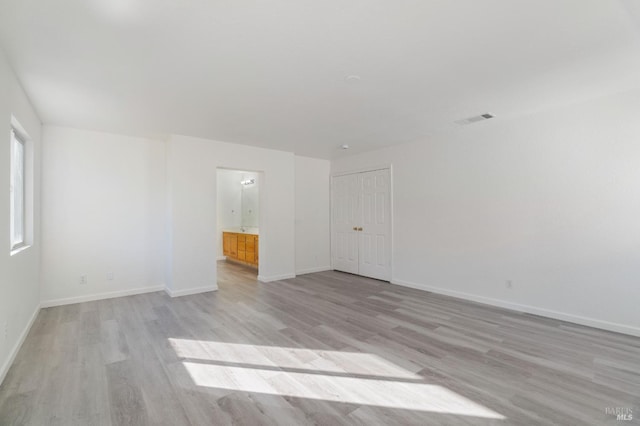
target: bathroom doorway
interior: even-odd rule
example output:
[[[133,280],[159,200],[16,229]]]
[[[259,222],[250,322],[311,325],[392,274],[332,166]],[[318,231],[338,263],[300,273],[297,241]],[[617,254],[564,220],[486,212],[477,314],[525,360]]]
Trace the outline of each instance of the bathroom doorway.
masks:
[[[260,190],[261,172],[219,168],[217,168],[217,210],[218,260],[219,281],[224,281],[224,276],[236,277],[241,276],[257,278],[260,261],[259,249],[260,245]]]

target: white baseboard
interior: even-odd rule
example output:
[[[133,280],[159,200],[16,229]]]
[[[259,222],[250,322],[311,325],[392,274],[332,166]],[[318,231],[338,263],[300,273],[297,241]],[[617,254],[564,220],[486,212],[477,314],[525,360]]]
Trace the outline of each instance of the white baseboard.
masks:
[[[391,283],[397,285],[444,295],[512,310],[564,321],[591,327],[640,337],[640,328],[571,314],[520,304],[499,299],[490,298],[486,297],[458,291],[400,280],[396,279],[392,279]]]
[[[41,302],[41,307],[45,308],[50,307],[72,304],[93,301],[105,299],[121,297],[135,295],[152,292],[163,291],[165,287],[163,286],[154,286],[152,287],[147,287],[125,290],[111,292],[99,293],[90,295],[67,298],[55,299]]]
[[[182,290],[174,291],[165,286],[164,291],[172,298],[176,297],[185,296],[203,293],[217,291],[218,289],[217,285],[213,286],[210,286],[194,288]]]
[[[28,334],[41,308],[41,305],[38,305],[35,310],[27,324],[23,330],[18,340],[9,354],[8,358],[2,366],[0,370],[0,386],[5,378],[18,353]]]
[[[218,256],[217,259],[217,261],[222,261],[226,260],[226,256]]]
[[[296,271],[296,275],[301,275],[313,273],[322,272],[332,270],[331,266],[324,266],[322,267],[309,268],[305,269],[299,270]]]
[[[295,278],[297,274],[282,274],[284,275],[268,276],[264,276],[258,275],[257,279],[261,282],[265,283],[282,280]]]

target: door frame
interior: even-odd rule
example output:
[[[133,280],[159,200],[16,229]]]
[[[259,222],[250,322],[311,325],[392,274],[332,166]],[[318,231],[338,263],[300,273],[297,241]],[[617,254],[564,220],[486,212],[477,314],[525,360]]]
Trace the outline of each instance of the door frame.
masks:
[[[258,281],[262,281],[260,271],[268,270],[268,268],[263,268],[268,262],[263,263],[263,259],[269,260],[265,254],[268,241],[268,223],[265,209],[262,207],[266,205],[266,172],[263,170],[255,170],[250,168],[246,168],[225,166],[217,166],[216,171],[215,192],[214,196],[216,201],[215,215],[216,235],[216,249],[220,248],[221,239],[219,242],[218,238],[222,239],[222,235],[218,235],[217,228],[217,223],[219,207],[217,203],[218,189],[218,171],[222,170],[255,173],[258,175],[258,201],[259,205],[258,222],[259,235],[258,254],[259,261],[256,274]],[[214,260],[217,262],[219,256]]]
[[[330,251],[331,269],[334,270],[334,242],[333,229],[334,225],[333,218],[333,186],[334,178],[349,175],[376,171],[381,170],[389,170],[389,179],[390,227],[391,250],[390,255],[390,278],[389,283],[394,282],[394,266],[395,262],[394,257],[395,248],[394,233],[394,186],[393,163],[388,163],[377,166],[368,167],[345,170],[346,171],[332,172],[330,175]]]

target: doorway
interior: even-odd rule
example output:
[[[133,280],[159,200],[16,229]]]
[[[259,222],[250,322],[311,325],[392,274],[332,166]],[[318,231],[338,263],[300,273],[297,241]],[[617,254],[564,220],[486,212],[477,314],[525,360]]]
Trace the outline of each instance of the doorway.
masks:
[[[391,173],[390,168],[332,176],[332,269],[387,281],[391,281],[391,251],[392,247],[391,206]]]
[[[260,177],[261,173],[241,170],[226,169],[218,168],[217,173],[217,217],[218,261],[222,271],[229,270],[237,272],[246,269],[254,278],[258,276],[260,237]]]

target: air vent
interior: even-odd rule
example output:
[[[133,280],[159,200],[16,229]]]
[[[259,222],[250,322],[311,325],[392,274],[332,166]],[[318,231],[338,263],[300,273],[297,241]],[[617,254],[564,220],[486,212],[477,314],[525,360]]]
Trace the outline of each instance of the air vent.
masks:
[[[455,123],[462,126],[471,124],[490,119],[496,117],[492,114],[490,113],[486,113],[480,115],[471,117],[464,119],[455,121]]]

